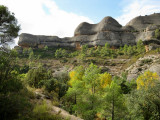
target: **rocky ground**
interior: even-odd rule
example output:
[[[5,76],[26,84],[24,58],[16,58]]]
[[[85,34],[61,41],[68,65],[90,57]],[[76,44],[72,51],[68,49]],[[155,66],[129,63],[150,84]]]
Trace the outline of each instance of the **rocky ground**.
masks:
[[[70,114],[66,111],[63,109],[53,105],[51,100],[46,98],[48,97],[47,96],[43,94],[42,90],[38,89],[34,91],[34,92],[38,99],[36,100],[41,101],[45,100],[49,108],[51,108],[50,113],[54,115],[58,115],[57,114],[61,116],[63,118],[69,120],[84,120],[80,118]]]
[[[156,72],[159,76],[160,74],[160,55],[158,54],[154,55],[147,55],[138,59],[135,63],[128,67],[125,71],[129,72],[128,73],[128,80],[136,79],[138,76],[139,75],[143,73],[148,70],[154,72]]]

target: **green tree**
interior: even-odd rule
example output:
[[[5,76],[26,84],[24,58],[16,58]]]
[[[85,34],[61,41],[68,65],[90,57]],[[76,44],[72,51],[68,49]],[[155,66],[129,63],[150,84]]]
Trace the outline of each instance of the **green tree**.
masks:
[[[155,36],[158,40],[160,37],[160,30],[158,29],[156,29],[155,32]]]
[[[48,46],[46,45],[44,48],[45,52],[46,51],[48,50]]]
[[[128,45],[126,43],[123,48],[123,51],[125,55],[127,55]]]
[[[50,72],[48,72],[45,68],[44,69],[40,63],[37,67],[32,67],[28,72],[26,76],[26,80],[29,85],[36,88],[40,88],[44,85],[45,81],[51,79],[52,76]]]
[[[77,104],[77,112],[80,112],[84,119],[88,120],[92,120],[94,119],[97,112],[100,106],[98,106],[99,100],[100,100],[99,97],[100,95],[98,89],[99,91],[100,82],[99,75],[101,71],[96,65],[92,64],[90,64],[88,68],[85,70],[83,78],[82,78],[84,82],[83,94],[81,96],[80,100]]]
[[[27,48],[23,48],[23,54],[25,58],[28,54],[28,49]]]
[[[110,48],[110,47],[108,43],[105,43],[105,46],[103,47],[102,48],[100,52],[101,52],[101,56],[103,57],[106,56],[110,56],[110,51],[111,53]]]
[[[88,52],[88,56],[90,56],[94,57],[95,55],[95,50],[92,46],[92,48],[90,48]]]
[[[127,50],[127,54],[130,56],[133,55],[134,52],[132,46],[130,45]]]
[[[4,43],[12,40],[18,36],[18,33],[20,29],[20,27],[21,26],[17,25],[17,20],[14,15],[14,13],[11,13],[8,9],[8,8],[2,5],[0,5],[0,29],[1,27],[0,31],[1,35],[0,33],[0,43]]]
[[[29,53],[29,58],[31,61],[34,60],[34,52],[33,51]]]
[[[145,52],[145,47],[142,40],[139,40],[137,43],[137,52],[140,54]]]
[[[92,64],[90,64],[88,68],[85,71],[84,68],[82,66],[78,67],[78,68],[71,72],[70,73],[71,81],[70,79],[69,83],[71,86],[67,92],[68,95],[72,96],[72,100],[74,100],[73,102],[74,106],[73,107],[76,113],[82,117],[87,120],[92,120],[94,119],[97,112],[100,107],[99,103],[100,93],[100,88],[104,88],[102,87],[106,85],[101,85],[104,84],[102,83],[107,84],[109,81],[108,79],[110,78],[108,74],[106,74],[102,75],[99,79],[99,75],[101,71],[96,65]],[[107,80],[107,83],[106,82]]]
[[[68,55],[66,50],[61,48],[59,49],[57,49],[55,53],[55,57],[58,58],[68,57],[66,56]]]
[[[103,102],[103,107],[102,114],[105,118],[114,120],[117,119],[124,118],[124,115],[122,114],[125,110],[125,100],[122,93],[121,89],[122,88],[118,85],[113,81],[112,80],[111,84],[106,87],[105,91],[106,91]]]
[[[86,55],[88,49],[88,45],[86,44],[87,45],[82,45],[81,49],[81,53]]]
[[[144,74],[140,75],[137,79],[137,91],[136,89],[131,92],[132,93],[128,95],[127,102],[128,109],[130,113],[130,118],[136,120],[156,120],[160,119],[160,106],[160,83],[157,74],[147,71]]]
[[[102,50],[101,46],[100,47],[99,45],[95,51],[96,56],[100,56],[101,54],[100,55],[101,51],[101,48]]]
[[[85,70],[83,66],[79,66],[77,67],[72,71],[69,73],[70,79],[68,82],[69,86],[70,86],[67,92],[66,97],[66,98],[70,98],[69,99],[68,103],[70,104],[74,104],[73,105],[70,111],[68,112],[72,113],[76,111],[73,109],[76,105],[77,103],[77,99],[79,103],[79,99],[82,93],[83,93],[84,85],[84,81],[83,83],[82,78],[84,74],[84,72]]]
[[[90,90],[91,94],[97,93],[96,92],[97,87],[98,89],[98,85],[100,85],[100,83],[98,77],[99,79],[99,75],[101,71],[97,66],[92,63],[91,63],[87,69],[85,71],[83,78],[85,82],[85,85],[89,92]]]
[[[28,100],[28,98],[26,95],[28,91],[24,87],[19,74],[17,67],[18,66],[16,60],[17,54],[15,51],[7,50],[3,48],[0,48],[0,119],[3,120],[9,120],[18,119],[20,115],[25,115],[24,113],[28,114],[27,113],[27,112],[30,107]]]

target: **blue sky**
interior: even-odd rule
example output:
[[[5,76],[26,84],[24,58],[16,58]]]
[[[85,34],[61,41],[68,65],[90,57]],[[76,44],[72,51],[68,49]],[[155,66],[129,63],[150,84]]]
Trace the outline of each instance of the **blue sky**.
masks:
[[[94,21],[96,23],[98,22],[106,16],[118,17],[122,12],[124,1],[122,0],[54,0],[59,7],[65,11],[70,12],[74,12],[78,14],[79,15],[87,16],[88,17]]]
[[[93,24],[96,23],[100,22],[104,17],[109,16],[110,16],[117,20],[123,26],[136,16],[143,15],[147,15],[155,13],[160,13],[160,0],[0,0],[0,4],[4,5],[8,7],[10,11],[14,12],[16,17],[17,18],[20,25],[21,25],[21,29],[20,33],[28,33],[38,35],[53,35],[61,37],[69,37],[74,35],[74,31],[78,25],[82,22],[88,22]]]

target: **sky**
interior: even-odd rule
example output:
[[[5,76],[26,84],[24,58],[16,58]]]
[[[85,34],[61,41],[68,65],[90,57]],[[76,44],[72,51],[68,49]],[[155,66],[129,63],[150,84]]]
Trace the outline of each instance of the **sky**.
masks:
[[[88,22],[92,24],[94,24],[100,22],[104,17],[109,16],[110,16],[117,20],[123,26],[136,16],[143,15],[147,15],[155,13],[160,13],[160,0],[0,0],[0,5],[4,5],[8,7],[10,11],[14,13],[16,18],[17,18],[18,22],[21,26],[21,30],[20,33],[28,33],[38,35],[50,35],[62,37],[70,37],[74,35],[74,31],[78,25],[82,22]]]

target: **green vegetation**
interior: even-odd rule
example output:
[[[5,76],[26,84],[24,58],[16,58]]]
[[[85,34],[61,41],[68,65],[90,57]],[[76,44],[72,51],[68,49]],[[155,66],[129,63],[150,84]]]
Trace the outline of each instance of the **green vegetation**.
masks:
[[[49,120],[54,120],[61,119],[60,114],[56,115],[50,113],[51,109],[46,102],[39,101],[42,96],[34,96],[34,90],[38,89],[42,90],[45,97],[44,99],[49,99],[52,104],[60,107],[66,110],[71,114],[78,116],[86,120],[103,119],[109,119],[116,120],[120,119],[124,120],[126,119],[137,120],[141,119],[144,120],[159,119],[159,109],[157,109],[159,105],[159,96],[155,95],[156,91],[158,94],[159,86],[159,80],[158,82],[159,77],[154,73],[149,72],[141,75],[135,80],[131,81],[127,81],[127,74],[124,73],[120,76],[111,76],[103,67],[102,69],[97,66],[98,64],[115,66],[117,64],[112,61],[109,63],[106,59],[113,59],[114,55],[118,55],[115,57],[121,57],[136,58],[135,60],[142,54],[144,54],[143,46],[141,41],[135,46],[125,46],[118,49],[111,49],[107,43],[104,47],[93,48],[89,48],[85,46],[79,51],[69,51],[62,49],[54,50],[64,54],[60,54],[63,56],[57,58],[54,55],[53,59],[61,61],[65,59],[68,60],[81,60],[75,64],[76,67],[68,73],[66,68],[63,72],[59,72],[56,76],[53,76],[52,71],[48,66],[41,62],[45,58],[38,58],[40,51],[45,52],[50,52],[51,48],[40,50],[35,50],[30,48],[25,50],[25,55],[18,55],[15,50],[1,50],[1,65],[0,63],[1,71],[1,82],[0,103],[1,109],[0,113],[1,119],[7,119],[5,120],[16,119],[22,119]],[[144,59],[141,64],[149,64],[153,60],[148,59]],[[29,61],[24,64],[21,64],[22,60]],[[148,99],[150,96],[154,96],[154,99]],[[98,60],[93,58],[99,56]],[[95,53],[93,57],[91,53]],[[76,55],[76,58],[72,57]]]
[[[0,29],[1,27],[0,31],[1,35],[0,33],[0,43],[4,43],[12,40],[18,36],[18,33],[20,29],[20,27],[21,26],[17,25],[17,20],[14,15],[14,13],[11,13],[8,9],[8,8],[2,5],[0,5]]]
[[[40,104],[36,104],[33,110],[33,120],[62,120],[62,117],[61,116],[57,114],[58,115],[53,115],[49,114],[49,113],[51,109],[47,104],[46,101],[44,101]]]
[[[42,49],[36,49],[28,48],[22,50],[20,55],[16,50],[8,50],[4,48],[0,48],[0,120],[57,120],[66,119],[68,116],[62,118],[61,111],[55,114],[53,105],[64,109],[69,112],[69,113],[87,120],[105,119],[110,120],[160,120],[160,85],[159,76],[155,73],[147,71],[137,77],[136,80],[127,81],[127,73],[123,73],[118,76],[111,74],[109,67],[116,67],[122,64],[124,65],[118,69],[124,69],[135,62],[140,57],[146,54],[152,54],[159,53],[159,49],[145,53],[145,48],[141,39],[136,45],[132,46],[125,45],[122,47],[115,49],[106,43],[105,46],[89,47],[87,45],[83,45],[80,50],[74,50],[58,48],[50,48],[46,46]],[[141,66],[152,63],[152,59],[145,59],[140,62]],[[0,9],[8,9],[5,7],[0,5]],[[130,59],[126,64],[123,59],[127,60]],[[142,67],[137,69],[141,71]],[[120,61],[121,58],[124,61]]]
[[[159,39],[160,37],[160,30],[158,29],[156,29],[155,32],[155,38]]]

